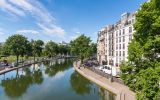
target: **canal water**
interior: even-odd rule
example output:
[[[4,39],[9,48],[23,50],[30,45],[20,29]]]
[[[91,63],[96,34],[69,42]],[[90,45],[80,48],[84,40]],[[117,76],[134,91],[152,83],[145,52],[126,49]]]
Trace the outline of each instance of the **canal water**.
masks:
[[[61,59],[54,61],[50,62],[46,62],[39,64],[29,66],[29,67],[18,69],[2,75],[0,75],[0,100],[115,100],[115,95],[94,84],[76,72],[73,67],[73,60],[69,59]]]

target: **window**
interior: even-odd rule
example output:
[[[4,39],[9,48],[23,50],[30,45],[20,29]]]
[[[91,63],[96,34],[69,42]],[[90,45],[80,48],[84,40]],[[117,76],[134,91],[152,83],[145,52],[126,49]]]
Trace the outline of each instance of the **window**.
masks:
[[[114,56],[114,52],[112,50],[112,56]]]
[[[132,33],[132,27],[129,27],[129,33]]]
[[[112,44],[112,46],[112,51],[114,48]]]
[[[116,43],[116,51],[118,49],[118,45]]]
[[[125,29],[123,29],[123,36],[125,33]]]
[[[125,36],[123,36],[123,42],[125,42]]]
[[[111,56],[111,52],[109,52],[109,56]]]
[[[118,36],[118,31],[116,31],[116,36]]]
[[[119,37],[119,42],[121,42],[121,37]]]
[[[121,34],[121,30],[119,30],[119,37]]]
[[[125,51],[123,51],[123,56],[125,56]]]
[[[125,44],[123,44],[123,49],[125,49]]]
[[[118,38],[116,38],[116,43],[118,43]]]
[[[118,56],[118,51],[116,51],[116,56]]]
[[[119,62],[121,62],[121,58],[120,57]]]
[[[119,44],[119,49],[121,49],[121,44]]]
[[[119,51],[119,56],[121,56],[121,51]]]
[[[128,24],[131,24],[131,20],[130,21],[129,19]]]

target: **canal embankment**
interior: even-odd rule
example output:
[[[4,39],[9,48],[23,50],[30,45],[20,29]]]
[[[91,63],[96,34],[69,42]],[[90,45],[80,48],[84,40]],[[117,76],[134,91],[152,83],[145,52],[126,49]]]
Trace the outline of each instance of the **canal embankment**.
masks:
[[[0,75],[3,74],[4,74],[11,71],[21,68],[25,67],[29,67],[30,65],[40,63],[41,62],[49,60],[47,59],[42,59],[38,60],[35,61],[33,60],[28,60],[23,63],[23,64],[16,67],[9,66],[5,67],[1,70],[0,71]]]
[[[62,58],[72,58],[72,57],[55,57],[55,58],[41,58],[41,59],[38,59],[34,61],[34,60],[26,60],[26,61],[24,61],[22,65],[16,67],[12,67],[12,66],[6,66],[6,67],[3,67],[3,69],[0,69],[0,76],[1,74],[4,74],[8,72],[9,72],[20,68],[23,68],[23,67],[29,67],[30,65],[32,65],[32,64],[37,64],[37,63],[45,62],[45,61],[51,61],[56,59],[62,59]],[[73,58],[74,58],[74,57]]]
[[[75,64],[73,64],[76,71],[83,76],[89,80],[104,88],[109,91],[116,95],[116,100],[136,100],[135,95],[136,94],[132,91],[126,86],[116,82],[112,82],[107,78],[100,75],[86,68],[82,67],[80,67],[80,61],[76,62],[73,63]]]

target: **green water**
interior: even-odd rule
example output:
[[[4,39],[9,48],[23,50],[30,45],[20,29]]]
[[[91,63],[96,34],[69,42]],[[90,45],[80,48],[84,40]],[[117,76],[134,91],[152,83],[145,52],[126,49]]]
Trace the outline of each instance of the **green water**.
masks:
[[[72,66],[73,62],[73,60],[69,60],[59,59],[60,60],[49,62],[47,62],[30,66],[31,67],[23,68],[19,69],[5,74],[4,75],[0,75],[0,100],[115,100],[115,96],[111,93],[94,84],[76,72]]]

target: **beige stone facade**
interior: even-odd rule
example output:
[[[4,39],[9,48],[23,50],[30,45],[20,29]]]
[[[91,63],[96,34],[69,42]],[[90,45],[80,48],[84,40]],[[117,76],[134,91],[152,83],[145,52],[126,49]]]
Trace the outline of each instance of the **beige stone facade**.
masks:
[[[100,31],[98,32],[97,47],[97,57],[100,64],[115,66],[119,67],[122,61],[127,61],[128,53],[128,45],[131,40],[132,40],[134,31],[133,26],[133,25],[135,22],[135,14],[125,13],[123,14],[122,14],[120,19],[116,24],[110,25],[107,26]],[[101,63],[104,62],[106,63]]]
[[[106,28],[104,28],[98,32],[97,46],[97,58],[100,64],[102,64],[102,61],[103,63],[106,59],[105,58],[105,48],[106,50],[105,45],[105,38],[106,32]]]

